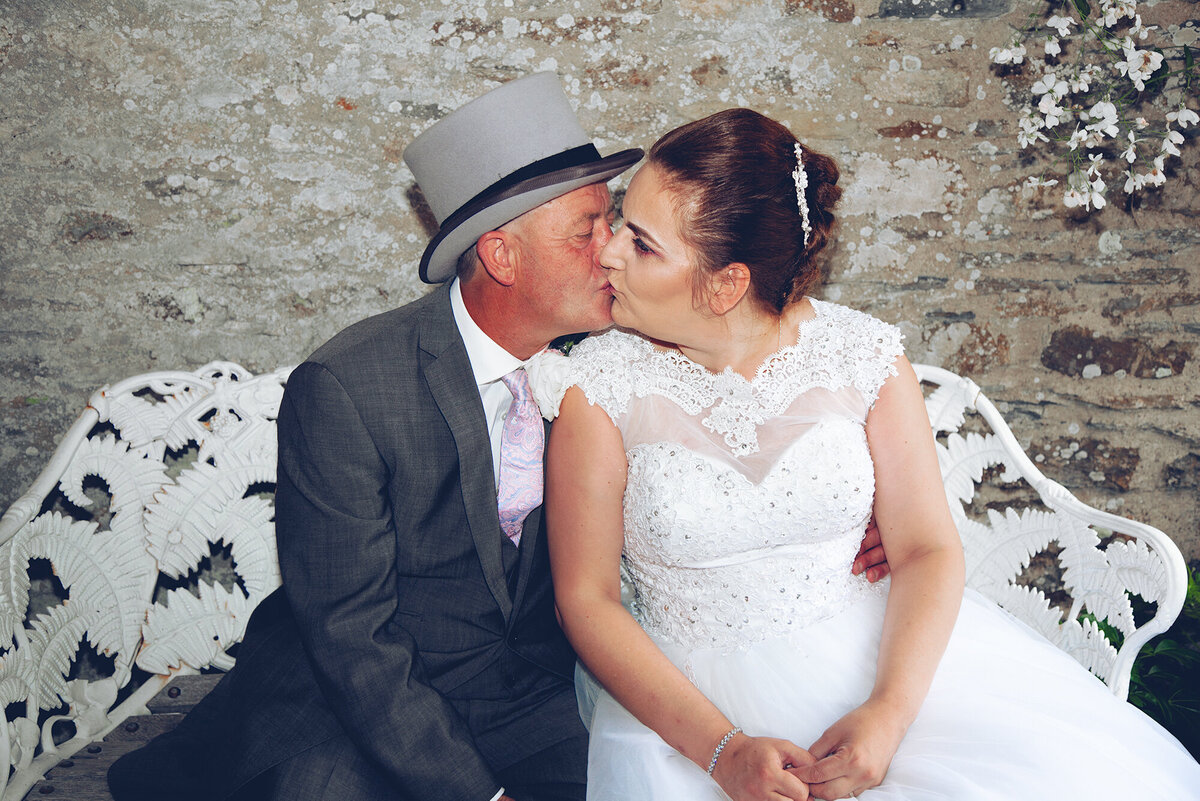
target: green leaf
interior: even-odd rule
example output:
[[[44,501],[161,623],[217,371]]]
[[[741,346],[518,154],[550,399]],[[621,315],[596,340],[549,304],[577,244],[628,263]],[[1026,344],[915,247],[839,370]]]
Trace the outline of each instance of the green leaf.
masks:
[[[1090,5],[1087,0],[1073,0],[1073,5],[1080,14],[1081,18],[1086,19],[1090,14]]]

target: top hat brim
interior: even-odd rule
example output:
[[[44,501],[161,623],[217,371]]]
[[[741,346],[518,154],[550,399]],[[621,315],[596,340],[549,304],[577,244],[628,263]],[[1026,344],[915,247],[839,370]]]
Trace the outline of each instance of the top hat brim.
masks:
[[[425,249],[419,267],[420,279],[427,283],[441,283],[453,276],[462,253],[474,246],[479,237],[551,200],[583,186],[606,181],[623,172],[642,158],[643,150],[636,148],[622,151],[595,161],[550,172],[524,180],[496,193],[475,198],[449,216]]]

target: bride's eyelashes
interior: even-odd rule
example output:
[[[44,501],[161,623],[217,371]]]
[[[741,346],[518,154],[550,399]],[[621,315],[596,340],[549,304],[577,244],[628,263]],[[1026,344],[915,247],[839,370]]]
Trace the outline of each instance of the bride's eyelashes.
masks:
[[[655,253],[651,248],[647,246],[641,238],[636,235],[632,237],[632,242],[636,250],[643,255],[651,255]]]

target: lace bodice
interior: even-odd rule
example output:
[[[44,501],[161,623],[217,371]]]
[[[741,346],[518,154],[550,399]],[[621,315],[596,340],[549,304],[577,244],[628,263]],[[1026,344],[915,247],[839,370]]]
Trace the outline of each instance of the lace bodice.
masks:
[[[635,613],[649,634],[691,648],[735,649],[773,636],[786,635],[835,613],[865,593],[881,591],[849,571],[873,506],[874,474],[864,429],[866,417],[901,350],[899,330],[865,314],[833,304],[811,301],[816,316],[799,324],[795,343],[776,352],[749,381],[731,370],[714,374],[675,351],[664,351],[639,336],[616,330],[583,341],[571,352],[569,382],[581,386],[589,401],[602,407],[622,432],[629,468],[624,500],[625,561],[636,591]]]

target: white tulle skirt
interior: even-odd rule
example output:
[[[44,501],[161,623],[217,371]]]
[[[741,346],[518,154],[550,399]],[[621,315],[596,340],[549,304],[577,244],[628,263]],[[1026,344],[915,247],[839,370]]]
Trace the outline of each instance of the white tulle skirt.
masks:
[[[857,796],[864,801],[943,799],[947,801],[1121,800],[1182,801],[1200,798],[1200,767],[1174,737],[1130,704],[1121,701],[1070,657],[974,592],[968,590],[951,641],[920,712],[900,746],[882,784]],[[806,749],[835,721],[867,698],[873,684],[885,599],[873,596],[837,616],[806,629],[802,639],[769,641],[742,652],[684,651],[660,642],[665,652],[727,716],[749,734],[785,738]],[[580,671],[578,682],[581,712],[591,731],[588,772],[588,801],[725,801],[729,799],[703,771],[662,741]]]

